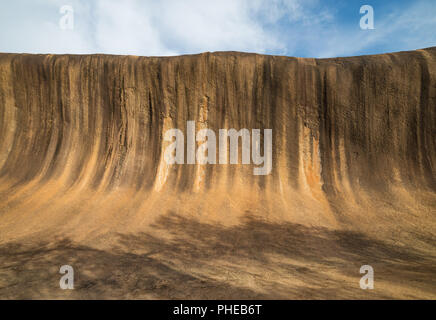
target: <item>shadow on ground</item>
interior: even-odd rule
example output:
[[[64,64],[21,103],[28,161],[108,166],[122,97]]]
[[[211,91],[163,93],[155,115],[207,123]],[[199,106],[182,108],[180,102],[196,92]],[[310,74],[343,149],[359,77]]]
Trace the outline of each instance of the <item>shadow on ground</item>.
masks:
[[[170,213],[154,224],[154,233],[116,234],[116,245],[110,250],[100,250],[74,243],[66,239],[51,242],[7,243],[0,246],[0,299],[72,298],[77,299],[147,298],[160,299],[342,299],[363,298],[367,299],[412,298],[435,298],[436,286],[435,280],[436,270],[435,257],[427,255],[415,249],[385,243],[355,232],[335,231],[323,228],[311,228],[296,224],[286,223],[274,224],[248,216],[241,225],[228,228],[218,225],[206,224]],[[59,285],[59,267],[65,264],[73,265],[75,272],[75,290],[60,290]],[[369,264],[375,269],[375,290],[360,290],[360,265]]]

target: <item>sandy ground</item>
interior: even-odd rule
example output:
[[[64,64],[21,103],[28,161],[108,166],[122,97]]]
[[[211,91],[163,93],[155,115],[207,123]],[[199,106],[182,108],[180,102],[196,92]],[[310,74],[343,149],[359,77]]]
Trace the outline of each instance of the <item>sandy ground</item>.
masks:
[[[167,237],[160,237],[148,232],[133,234],[115,234],[111,236],[116,244],[109,249],[97,249],[64,239],[48,242],[34,240],[28,242],[4,244],[0,246],[0,297],[4,299],[162,299],[424,299],[436,299],[435,266],[435,257],[414,248],[397,245],[370,238],[361,233],[329,230],[325,228],[310,228],[290,223],[271,223],[247,217],[242,225],[228,228],[217,225],[206,224],[169,213],[158,220],[154,229]],[[59,266],[67,263],[75,268],[75,290],[61,290],[59,286]],[[359,288],[360,266],[370,264],[374,269],[374,290],[363,290]]]

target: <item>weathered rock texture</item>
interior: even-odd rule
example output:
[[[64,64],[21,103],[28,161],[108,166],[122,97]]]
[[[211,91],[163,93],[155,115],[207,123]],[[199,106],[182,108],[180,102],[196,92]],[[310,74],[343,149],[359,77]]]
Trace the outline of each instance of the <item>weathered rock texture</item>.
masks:
[[[65,261],[46,259],[47,269],[53,268],[53,281],[37,292],[18,284],[14,286],[0,276],[0,297],[64,296],[57,288],[58,267],[72,259],[83,268],[97,285],[88,289],[84,281],[71,297],[181,297],[178,292],[191,292],[191,297],[216,298],[278,297],[282,298],[317,297],[435,298],[436,167],[436,47],[411,52],[333,59],[307,59],[229,52],[171,57],[0,54],[0,241],[4,264],[17,263],[19,253],[40,246],[50,252],[59,252],[58,244],[67,241]],[[253,165],[167,165],[163,159],[163,133],[171,127],[185,131],[187,120],[195,120],[197,128],[273,129],[273,169],[269,176],[252,175]],[[97,275],[94,259],[107,266],[132,256],[107,256],[115,248],[138,258],[113,268],[112,273],[121,273],[137,264],[143,264],[155,275],[144,284],[128,286],[121,275],[109,284],[99,281],[109,275]],[[373,296],[359,289],[359,265],[373,263],[385,274]],[[5,269],[9,279],[23,279],[35,267],[23,265],[20,271]],[[191,285],[176,279],[175,271],[190,279]],[[157,256],[141,259],[141,250]],[[87,256],[84,245],[94,248]],[[415,267],[416,275],[406,272]],[[165,283],[163,290],[157,283]]]

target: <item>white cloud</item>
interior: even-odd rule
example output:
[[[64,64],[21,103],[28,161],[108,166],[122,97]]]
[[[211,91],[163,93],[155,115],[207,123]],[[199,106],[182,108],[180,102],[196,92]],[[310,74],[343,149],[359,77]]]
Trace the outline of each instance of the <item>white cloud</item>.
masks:
[[[162,41],[158,30],[152,22],[152,12],[145,7],[140,5],[139,1],[116,1],[98,0],[95,10],[95,31],[94,33],[95,45],[100,52],[116,54],[133,54],[138,55],[142,54],[151,55],[172,55],[178,53],[167,48]]]
[[[277,40],[275,35],[267,33],[259,22],[255,20],[252,3],[248,1],[223,0],[219,1],[210,1],[190,0],[184,1],[170,0],[161,2],[147,7],[153,11],[154,23],[162,33],[161,38],[165,40],[167,45],[181,47],[186,52],[194,52],[224,50],[231,50],[263,52],[270,48],[277,48],[281,46]]]
[[[74,9],[75,27],[73,31],[62,30],[57,26],[60,17],[59,8],[67,2],[63,0],[4,2],[0,4],[0,10],[6,16],[0,22],[0,29],[9,31],[0,34],[0,50],[5,52],[72,53],[86,53],[95,52],[115,54],[156,55],[171,55],[179,53],[224,50],[232,50],[262,52],[283,49],[283,45],[279,40],[279,36],[264,29],[262,23],[258,18],[267,5],[265,1],[235,0],[207,1],[193,0],[181,1],[175,0],[151,1],[129,0],[125,1],[111,0],[98,0],[94,2],[85,0],[73,0],[68,2]],[[290,6],[298,0],[288,0],[289,14],[298,15],[298,6]],[[278,18],[270,17],[273,21]]]
[[[319,0],[146,0],[33,0],[0,1],[0,52],[59,53],[94,53],[152,55],[171,55],[209,51],[225,51],[229,50],[317,57],[355,55],[370,49],[387,51],[411,49],[434,45],[436,41],[436,19],[434,5],[429,1],[421,0],[405,8],[399,8],[382,17],[375,11],[375,30],[362,31],[358,27],[360,16],[356,7],[355,24],[350,25],[350,16],[340,16],[335,7],[328,7]],[[74,8],[74,30],[61,30],[58,24],[60,17],[59,8],[67,3]]]

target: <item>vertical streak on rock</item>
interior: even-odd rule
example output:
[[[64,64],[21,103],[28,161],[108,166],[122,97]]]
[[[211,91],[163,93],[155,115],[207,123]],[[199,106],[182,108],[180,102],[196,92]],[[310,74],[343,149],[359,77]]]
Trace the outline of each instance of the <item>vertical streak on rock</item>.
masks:
[[[0,137],[2,137],[0,140],[0,176],[5,173],[2,169],[14,145],[14,139],[17,128],[17,108],[15,104],[13,89],[14,84],[12,74],[11,63],[5,56],[4,59],[0,59],[0,83],[2,84],[0,87]]]

